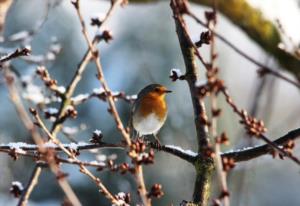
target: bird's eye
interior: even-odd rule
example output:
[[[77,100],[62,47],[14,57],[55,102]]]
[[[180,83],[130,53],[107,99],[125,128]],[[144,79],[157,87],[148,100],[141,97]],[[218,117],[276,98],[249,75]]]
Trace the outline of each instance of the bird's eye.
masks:
[[[156,87],[158,88],[155,88],[155,92],[160,92],[160,88]]]

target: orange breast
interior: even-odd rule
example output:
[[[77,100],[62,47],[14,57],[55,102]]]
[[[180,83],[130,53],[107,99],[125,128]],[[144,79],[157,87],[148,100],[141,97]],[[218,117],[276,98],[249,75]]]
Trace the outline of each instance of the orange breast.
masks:
[[[146,96],[141,99],[140,104],[139,111],[142,116],[146,116],[152,113],[155,113],[158,117],[159,119],[163,120],[165,117],[167,113],[167,106],[165,101],[164,96],[156,97],[150,96]]]

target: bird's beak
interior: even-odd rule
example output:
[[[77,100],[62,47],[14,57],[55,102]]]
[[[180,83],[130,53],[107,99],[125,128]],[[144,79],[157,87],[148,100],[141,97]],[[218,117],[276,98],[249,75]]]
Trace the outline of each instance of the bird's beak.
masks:
[[[165,90],[165,93],[172,93],[172,91],[170,90]]]

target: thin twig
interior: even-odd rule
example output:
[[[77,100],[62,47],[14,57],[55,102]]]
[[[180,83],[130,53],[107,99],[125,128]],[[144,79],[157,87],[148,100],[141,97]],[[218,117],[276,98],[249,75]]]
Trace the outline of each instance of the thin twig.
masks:
[[[260,139],[261,139],[271,146],[271,147],[276,149],[281,155],[286,156],[299,165],[300,165],[300,160],[296,157],[290,153],[288,152],[287,152],[281,148],[276,144],[264,135],[262,135],[264,134],[260,135]]]
[[[12,154],[16,156],[15,157],[23,156],[24,157],[29,157],[33,159],[34,161],[39,162],[36,164],[40,164],[41,163],[45,165],[49,165],[49,163],[45,162],[45,156],[41,154],[29,152],[27,151],[18,150],[4,149],[0,149],[1,154],[2,153],[6,153],[11,156]],[[101,168],[101,172],[105,167],[108,168],[106,164],[104,162],[90,161],[84,161],[71,159],[67,159],[56,156],[55,159],[57,163],[62,163],[74,165],[82,165],[92,167],[94,167],[98,169]]]
[[[65,153],[69,156],[68,157],[76,161],[79,161],[73,153],[66,149],[62,143],[55,137],[52,135],[43,122],[40,117],[37,111],[31,109],[31,112],[34,116],[38,124],[53,142],[54,143]],[[80,166],[79,164],[80,170],[81,172],[91,178],[96,184],[99,188],[101,193],[104,194],[105,197],[113,203],[118,204],[116,199],[105,186],[100,179],[100,178],[95,177],[82,163]]]
[[[53,124],[51,130],[52,135],[55,136],[60,131],[62,123],[61,119],[64,115],[66,109],[71,102],[71,98],[78,84],[82,77],[83,72],[85,71],[86,67],[92,58],[94,54],[93,55],[93,50],[90,50],[90,46],[84,56],[78,65],[77,69],[71,81],[68,85],[65,93],[65,97],[64,97],[59,110],[58,117],[54,123]],[[103,27],[118,5],[118,3],[113,3],[106,14],[105,18],[103,19],[102,23],[99,27],[99,29]],[[101,38],[100,38],[96,35],[93,40],[92,43],[92,48],[93,48],[100,42]],[[72,4],[76,7],[77,3],[76,1]],[[78,5],[79,7],[79,3],[78,1]]]
[[[247,54],[232,43],[220,34],[210,29],[207,24],[206,24],[200,19],[192,12],[188,9],[187,11],[187,15],[188,15],[192,18],[198,23],[204,27],[208,29],[217,37],[227,45],[240,55],[254,64],[260,67],[261,68],[260,72],[261,72],[264,74],[271,74],[293,85],[300,89],[300,83],[289,78],[285,76],[279,72],[259,62]]]
[[[221,187],[221,193],[228,194],[229,194],[227,183],[227,172],[224,170],[222,162],[221,153],[221,143],[217,141],[218,134],[217,130],[218,126],[218,120],[219,114],[215,114],[218,110],[217,94],[214,91],[211,95],[211,121],[210,130],[211,136],[215,141],[214,147],[215,151],[215,157],[216,169],[219,180]],[[217,74],[213,71],[218,68],[216,68],[216,62],[217,54],[215,50],[215,37],[214,33],[217,21],[217,1],[213,0],[214,6],[212,7],[213,11],[211,12],[213,17],[211,19],[207,19],[207,24],[210,29],[211,33],[210,44],[210,62],[211,66],[210,68],[211,72],[207,70],[207,77],[208,81],[213,81],[217,78]],[[229,206],[230,204],[229,195],[226,195],[220,200],[224,202],[224,206]],[[215,75],[209,75],[209,72],[213,74]]]
[[[42,145],[44,141],[41,136],[37,131],[33,123],[24,107],[24,106],[21,100],[20,95],[16,87],[15,82],[14,76],[10,73],[9,68],[6,68],[4,72],[4,73],[6,80],[10,97],[15,107],[22,122],[26,128],[31,134],[32,137],[34,141],[39,147],[37,151],[44,153],[45,151],[44,149],[40,147],[41,144]],[[59,183],[62,187],[64,192],[71,202],[75,205],[81,205],[78,199],[66,180],[59,180]],[[38,176],[41,174],[32,174],[32,176]],[[51,167],[52,171],[54,171],[53,168],[55,167]],[[33,173],[37,173],[36,169]],[[28,185],[32,184],[29,181]],[[51,162],[50,165],[54,165]],[[66,190],[63,188],[67,188]],[[20,204],[22,204],[21,201]]]
[[[115,144],[102,142],[95,144],[84,143],[78,142],[80,143],[62,144],[61,146],[68,150],[72,150],[75,146],[78,151],[86,150],[99,149],[103,148],[107,148],[112,149],[110,148],[121,149],[125,149],[125,146],[127,145],[121,144]],[[47,143],[39,145],[22,143],[19,142],[20,146],[16,148],[12,145],[14,145],[18,144],[18,142],[14,143],[14,142],[4,145],[2,144],[0,144],[0,149],[8,150],[11,149],[20,149],[26,151],[38,151],[48,149],[52,149],[58,151],[62,151],[61,147],[58,146],[54,144],[49,144]]]
[[[93,55],[93,59],[96,65],[97,70],[98,74],[98,78],[103,88],[106,93],[108,105],[109,105],[109,109],[111,113],[114,118],[117,128],[122,135],[128,146],[132,145],[131,144],[130,134],[127,132],[122,122],[118,112],[116,108],[115,102],[110,89],[108,85],[104,76],[103,69],[100,60],[100,51],[96,49],[89,38],[85,25],[85,24],[80,8],[80,0],[76,0],[73,4],[76,10],[81,24],[82,30],[82,32],[85,38],[89,48]],[[139,186],[142,190],[139,194],[140,195],[143,202],[146,206],[150,206],[151,204],[150,200],[147,196],[146,192],[146,187],[144,183],[144,180],[142,172],[142,168],[139,166],[137,166],[134,173]],[[121,4],[122,0],[111,1],[113,5],[117,5]]]
[[[26,206],[29,199],[29,197],[33,190],[36,185],[37,185],[38,181],[40,175],[42,170],[42,166],[38,164],[37,164],[34,169],[32,173],[32,175],[29,180],[28,184],[24,190],[24,191],[21,196],[17,205],[20,206]]]
[[[88,35],[82,15],[80,9],[80,0],[78,0],[73,3],[77,12],[82,28],[82,32],[84,36],[89,47],[89,50],[92,52],[95,63],[97,68],[98,74],[98,78],[101,83],[102,86],[105,91],[107,96],[107,100],[112,114],[116,123],[118,129],[124,138],[127,144],[130,145],[131,143],[130,136],[128,132],[125,129],[115,105],[114,99],[113,98],[112,93],[104,77],[103,69],[101,64],[100,61],[100,54],[99,50],[96,50],[92,42],[89,38]],[[123,0],[118,0],[114,2],[113,1],[113,5],[119,5],[122,1]]]
[[[265,91],[265,87],[267,86],[267,76],[263,76],[263,77],[258,79],[258,80],[254,86],[254,93],[250,107],[249,111],[251,116],[257,116],[260,110],[259,106],[262,100],[264,91]],[[237,205],[241,205],[241,201],[242,202],[244,197],[247,196],[248,192],[248,188],[246,184],[246,179],[247,181],[249,169],[247,167],[243,167],[240,172],[240,176],[238,178],[237,184],[235,189],[233,189],[237,192],[241,192],[239,193],[243,194],[238,196],[236,201]],[[246,142],[242,145],[247,147],[249,146],[253,148],[255,139],[250,137],[246,134],[246,138],[241,138],[240,137],[239,142],[244,142],[246,139]],[[266,98],[268,99],[267,104],[269,108],[272,103],[273,103],[272,98]],[[237,136],[240,136],[245,135],[245,131],[242,129],[238,134]],[[229,177],[229,182],[232,178],[236,179],[236,176],[232,175],[230,176]],[[272,80],[277,80],[277,78],[272,76]],[[271,113],[264,112],[264,114],[269,114]],[[272,85],[269,90],[273,89]],[[236,144],[239,145],[238,143]]]
[[[281,155],[286,156],[293,161],[299,165],[300,165],[300,160],[296,157],[290,153],[287,152],[274,143],[266,137],[263,133],[264,132],[259,131],[259,134],[256,136],[260,139],[261,139],[271,146],[273,148],[278,151]],[[223,88],[221,91],[224,95],[229,106],[232,107],[233,111],[238,115],[241,117],[244,122],[245,113],[237,107],[237,106],[233,101],[229,95],[229,94],[226,88]],[[246,124],[246,128],[252,130],[254,128],[247,128],[249,126],[247,125]],[[250,117],[246,115],[248,118]],[[258,129],[257,127],[256,129]]]
[[[6,56],[0,57],[0,68],[3,68],[1,67],[3,63],[15,58],[21,57],[22,56],[26,56],[30,55],[31,51],[31,49],[26,47],[25,48],[19,49],[19,48],[15,50],[15,51],[11,53]]]

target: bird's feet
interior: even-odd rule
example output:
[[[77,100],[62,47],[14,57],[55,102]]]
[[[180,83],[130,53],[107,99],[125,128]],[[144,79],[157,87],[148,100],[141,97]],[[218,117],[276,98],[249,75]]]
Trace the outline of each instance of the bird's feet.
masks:
[[[158,141],[157,138],[153,144],[155,148],[159,151],[162,149],[162,146],[159,140]]]

